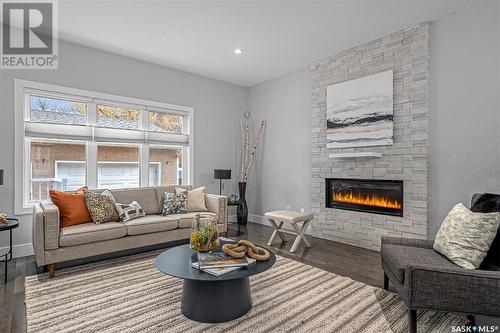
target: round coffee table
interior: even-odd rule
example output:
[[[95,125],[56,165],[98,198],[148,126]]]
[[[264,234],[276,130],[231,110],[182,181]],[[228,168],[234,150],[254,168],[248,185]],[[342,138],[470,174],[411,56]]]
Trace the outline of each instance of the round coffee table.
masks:
[[[183,279],[183,286],[181,306],[182,313],[188,318],[198,322],[213,323],[227,322],[241,317],[251,309],[252,303],[249,276],[261,273],[272,267],[276,260],[275,255],[270,251],[270,258],[266,261],[260,261],[232,272],[217,277],[191,267],[192,263],[198,261],[196,252],[187,245],[182,245],[168,249],[156,258],[155,265],[161,272],[171,276]]]

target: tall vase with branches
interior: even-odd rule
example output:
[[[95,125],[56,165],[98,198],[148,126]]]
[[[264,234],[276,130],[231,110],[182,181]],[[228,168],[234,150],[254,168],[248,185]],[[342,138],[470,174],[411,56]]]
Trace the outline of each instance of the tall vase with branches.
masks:
[[[248,221],[248,208],[246,200],[246,187],[252,166],[254,165],[257,155],[257,149],[266,126],[265,120],[261,121],[257,134],[255,137],[255,141],[250,151],[249,124],[249,120],[247,116],[242,116],[240,119],[241,141],[242,146],[241,153],[241,163],[240,178],[238,183],[240,200],[237,209],[237,220],[239,225],[246,225]]]

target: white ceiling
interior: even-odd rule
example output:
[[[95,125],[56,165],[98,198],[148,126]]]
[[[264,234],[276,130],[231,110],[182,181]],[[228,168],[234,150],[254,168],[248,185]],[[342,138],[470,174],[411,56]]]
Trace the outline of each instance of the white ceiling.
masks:
[[[454,12],[477,4],[486,0],[336,0],[326,1],[304,0],[283,0],[251,1],[229,0],[140,1],[136,0],[95,1],[59,0],[60,38],[79,44],[218,79],[243,86],[250,86],[307,66],[313,61],[420,22],[435,20]],[[244,54],[238,57],[232,52],[236,48],[244,49]]]

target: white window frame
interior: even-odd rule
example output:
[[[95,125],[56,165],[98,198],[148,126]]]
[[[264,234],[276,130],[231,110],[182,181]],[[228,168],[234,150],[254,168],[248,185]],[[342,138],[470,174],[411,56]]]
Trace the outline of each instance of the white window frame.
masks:
[[[183,174],[183,184],[193,184],[195,168],[194,159],[194,109],[189,107],[147,100],[78,89],[31,81],[14,79],[15,136],[15,215],[32,214],[32,203],[28,199],[31,184],[30,179],[31,175],[30,168],[31,163],[24,163],[30,160],[30,138],[26,136],[26,124],[30,124],[30,102],[29,93],[55,98],[77,100],[87,103],[87,124],[81,127],[92,133],[92,140],[85,140],[75,139],[75,141],[86,143],[86,181],[88,186],[92,188],[97,186],[97,144],[115,143],[134,144],[139,146],[139,160],[140,186],[149,186],[149,146],[182,146],[183,150],[182,156]],[[131,130],[142,142],[122,140],[96,140],[96,131],[107,127],[100,127],[96,125],[97,119],[96,109],[97,104],[103,104],[115,106],[127,106],[141,111],[139,130]],[[158,135],[149,135],[149,111],[162,112],[183,116],[184,133],[180,135],[158,132]],[[177,136],[187,137],[187,141],[178,145],[166,142],[170,139],[175,141]],[[56,136],[49,136],[45,139],[52,139],[70,141],[70,139],[60,138]],[[38,137],[34,140],[43,140],[43,137]]]

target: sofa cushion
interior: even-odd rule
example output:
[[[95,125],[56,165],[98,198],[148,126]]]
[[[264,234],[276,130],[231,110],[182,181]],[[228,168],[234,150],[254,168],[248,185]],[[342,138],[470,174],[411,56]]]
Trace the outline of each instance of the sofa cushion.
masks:
[[[212,213],[208,212],[190,212],[192,213],[168,215],[174,217],[176,217],[178,221],[178,228],[191,228],[194,217],[198,214],[200,214],[202,218],[203,217],[212,217],[216,219],[217,219],[217,214]]]
[[[143,188],[138,188],[118,189],[110,190],[117,203],[129,203],[135,201],[143,208],[146,214],[159,214],[161,210],[156,197],[155,189],[152,187],[141,187]]]
[[[422,265],[443,268],[447,267],[456,269],[458,266],[453,263],[443,256],[439,254],[432,249],[407,246],[392,244],[382,244],[381,251],[382,260],[401,284],[404,283],[405,273],[405,269],[407,266],[418,265]]]
[[[109,222],[101,224],[95,224],[91,222],[90,223],[80,224],[61,228],[59,236],[59,245],[62,247],[96,242],[119,238],[126,236],[127,229],[123,223],[115,222]]]
[[[128,235],[136,235],[141,234],[158,232],[176,229],[178,225],[176,217],[157,215],[149,215],[135,219],[123,223],[126,225]]]

